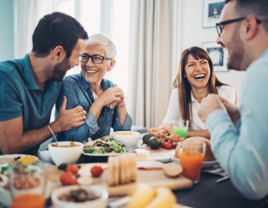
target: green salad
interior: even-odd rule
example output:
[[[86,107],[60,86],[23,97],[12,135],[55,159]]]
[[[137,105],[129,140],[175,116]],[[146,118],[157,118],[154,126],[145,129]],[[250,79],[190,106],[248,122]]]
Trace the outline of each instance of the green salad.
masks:
[[[85,144],[83,150],[85,153],[98,154],[104,154],[117,153],[121,153],[125,152],[125,146],[122,144],[114,140],[114,138],[105,139],[101,138],[103,139],[96,139],[95,141],[91,141]]]

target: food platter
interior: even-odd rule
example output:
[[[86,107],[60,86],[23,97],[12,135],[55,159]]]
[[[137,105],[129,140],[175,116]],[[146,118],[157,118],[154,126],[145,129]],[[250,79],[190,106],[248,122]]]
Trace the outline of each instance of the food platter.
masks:
[[[94,153],[96,154],[90,153],[85,153],[83,150],[82,154],[87,156],[100,157],[105,157],[112,156],[121,155],[126,153],[126,149],[123,153],[110,153],[102,154],[98,154]]]
[[[35,158],[35,161],[33,163],[38,161],[40,159],[37,157],[32,155],[20,154],[11,154],[9,155],[1,155],[0,158],[0,164],[2,164],[11,163],[14,158],[21,157],[30,156]]]
[[[171,156],[165,153],[150,153],[150,160],[155,160],[161,162],[170,162],[172,160]]]
[[[202,170],[203,169],[209,168],[217,164],[218,163],[216,159],[215,161],[204,161],[202,166]],[[180,160],[179,158],[175,158],[175,150],[168,152],[167,154],[171,156],[173,161],[176,163],[180,164]]]

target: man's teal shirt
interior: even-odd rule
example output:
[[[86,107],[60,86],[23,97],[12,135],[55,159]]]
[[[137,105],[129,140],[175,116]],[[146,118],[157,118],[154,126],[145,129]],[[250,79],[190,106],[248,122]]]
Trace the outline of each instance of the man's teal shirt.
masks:
[[[53,80],[48,81],[45,89],[40,89],[35,82],[30,63],[29,58],[29,53],[22,59],[11,60],[0,62],[0,121],[4,121],[16,118],[22,116],[23,122],[23,132],[27,131],[40,128],[46,125],[50,122],[51,111],[57,99],[61,89],[62,82],[51,81]],[[40,145],[37,146],[26,151],[23,153],[34,154],[37,152]],[[14,130],[16,127],[14,125]]]

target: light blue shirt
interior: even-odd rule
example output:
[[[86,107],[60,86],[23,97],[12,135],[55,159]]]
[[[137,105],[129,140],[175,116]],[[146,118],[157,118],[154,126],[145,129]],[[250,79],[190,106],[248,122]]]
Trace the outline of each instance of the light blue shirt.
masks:
[[[227,113],[223,110],[216,110],[207,117],[206,122],[208,128],[211,134],[211,145],[213,153],[222,167],[229,175],[232,182],[236,188],[240,191],[242,195],[249,199],[254,200],[260,199],[268,194],[268,48],[259,58],[248,67],[242,85],[242,92],[240,108],[241,118],[233,125]]]

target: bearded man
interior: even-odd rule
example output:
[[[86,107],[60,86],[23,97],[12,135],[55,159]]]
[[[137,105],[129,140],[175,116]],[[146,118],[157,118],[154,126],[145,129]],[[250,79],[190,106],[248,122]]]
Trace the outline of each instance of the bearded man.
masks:
[[[40,20],[32,36],[33,48],[31,52],[21,59],[11,60],[0,62],[0,154],[12,154],[17,153],[36,154],[41,143],[49,139],[52,135],[48,127],[48,124],[55,134],[78,127],[84,123],[86,113],[80,105],[71,110],[66,110],[67,98],[64,99],[64,103],[55,121],[50,124],[51,111],[59,95],[62,86],[62,82],[67,71],[77,65],[79,65],[79,56],[82,55],[85,45],[85,41],[88,37],[87,33],[77,20],[65,14],[58,12],[46,15]]]
[[[231,69],[246,71],[241,89],[242,93],[239,109],[225,100],[215,95],[210,95],[202,100],[198,113],[202,121],[205,122],[211,134],[211,145],[213,153],[220,164],[228,174],[235,187],[248,199],[255,200],[262,198],[268,194],[268,153],[267,149],[268,145],[268,92],[267,88],[268,68],[268,0],[227,0],[221,15],[221,22],[216,25],[219,36],[216,41],[229,51],[227,67]]]

